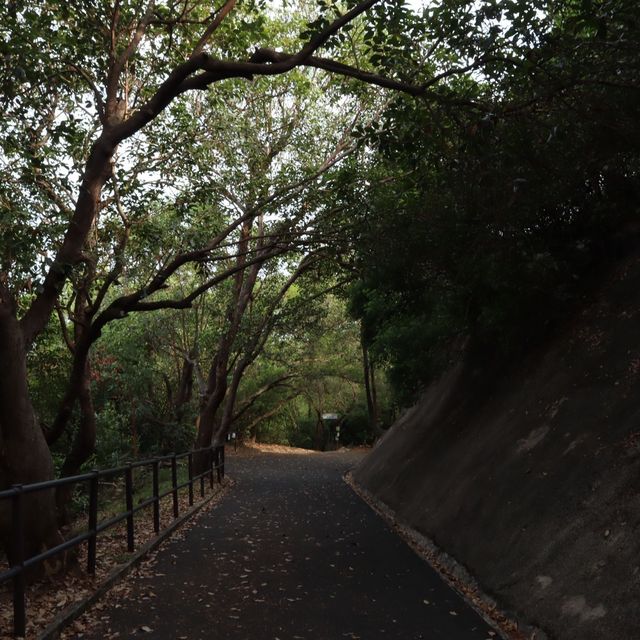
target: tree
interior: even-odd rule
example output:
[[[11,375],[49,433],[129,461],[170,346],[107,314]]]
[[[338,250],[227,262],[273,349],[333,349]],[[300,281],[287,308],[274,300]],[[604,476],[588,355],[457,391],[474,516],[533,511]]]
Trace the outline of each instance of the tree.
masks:
[[[72,205],[69,220],[57,215],[58,229],[53,229],[39,285],[24,296],[30,259],[17,249],[24,238],[13,234],[3,249],[0,282],[0,355],[5,366],[0,377],[1,486],[52,478],[53,469],[47,444],[35,417],[27,383],[26,352],[46,327],[70,273],[84,262],[84,251],[99,218],[105,186],[112,177],[112,162],[117,152],[166,110],[170,104],[188,91],[203,90],[225,79],[280,75],[302,65],[331,67],[330,71],[401,89],[404,85],[314,57],[316,50],[376,2],[371,0],[356,5],[315,32],[295,54],[281,54],[262,48],[246,59],[223,60],[204,50],[215,35],[221,35],[220,46],[234,52],[242,43],[234,42],[231,31],[225,35],[224,23],[236,4],[229,0],[211,15],[205,2],[193,3],[184,11],[149,2],[142,8],[137,2],[91,5],[80,3],[37,5],[29,2],[10,3],[2,8],[3,46],[8,55],[4,63],[5,94],[15,120],[4,123],[6,132],[17,133],[33,112],[54,141],[62,139],[72,147],[79,140],[73,118],[61,127],[51,115],[58,97],[77,104],[86,99],[86,131],[97,131],[86,153],[69,154],[82,157],[82,165],[62,176],[55,167],[46,166],[64,183],[77,176],[78,188],[70,186]],[[46,492],[39,494],[27,527],[26,553],[32,553],[56,537],[55,512],[51,497]],[[37,179],[40,161],[36,158],[31,185],[39,188],[38,204],[57,200],[59,193]],[[142,303],[143,290],[121,304],[149,308],[151,303]],[[4,199],[4,215],[13,218],[15,207]],[[40,38],[47,46],[29,49],[33,38]],[[39,76],[42,67],[52,72],[45,84]],[[74,57],[67,53],[74,42],[79,44]],[[112,306],[110,313],[127,312],[127,308]],[[17,52],[8,50],[9,41],[18,43]],[[55,99],[51,100],[46,95],[51,88]],[[22,66],[16,59],[23,53]],[[24,217],[27,205],[19,210]],[[6,533],[6,517],[1,528]],[[12,143],[5,143],[5,154]]]
[[[271,295],[265,295],[264,290],[268,288],[269,283],[261,282],[261,297],[267,298],[264,308],[255,313],[255,298],[251,314],[251,326],[244,329],[243,334],[244,339],[234,365],[232,369],[230,383],[227,388],[219,426],[213,437],[215,442],[222,443],[230,429],[233,422],[237,396],[241,381],[248,367],[253,364],[263,351],[269,337],[281,320],[283,315],[282,304],[288,293],[294,285],[304,274],[308,274],[322,258],[318,255],[308,254],[302,258],[297,266],[285,280],[277,285]],[[290,379],[294,376],[289,374],[280,376],[258,391],[258,396]]]
[[[635,214],[639,186],[637,144],[638,88],[637,23],[629,20],[631,5],[624,1],[612,3],[557,3],[535,19],[544,23],[528,37],[521,32],[523,22],[507,14],[511,53],[488,66],[473,80],[455,80],[467,102],[452,110],[443,102],[437,107],[423,103],[395,102],[383,117],[380,129],[362,134],[382,154],[369,156],[369,164],[347,169],[341,184],[359,229],[341,250],[360,277],[352,292],[352,308],[365,325],[368,348],[378,361],[389,365],[389,376],[403,404],[411,402],[420,388],[456,359],[514,357],[543,334],[581,296],[581,282],[634,237],[626,231]],[[468,51],[470,31],[461,16],[460,55]],[[357,187],[353,187],[355,171],[363,172]]]
[[[358,326],[347,314],[345,303],[335,294],[345,287],[345,281],[336,282],[330,274],[330,267],[325,261],[317,263],[315,269],[303,274],[290,289],[283,305],[279,308],[276,320],[262,351],[248,370],[238,391],[238,407],[231,422],[233,430],[248,438],[321,449],[334,444],[335,428],[341,426],[341,442],[360,444],[375,439],[368,422]],[[381,423],[389,418],[388,396],[383,378],[379,402]],[[338,423],[328,424],[322,417],[327,413],[338,413]]]
[[[359,140],[372,143],[361,155],[376,182],[405,182],[409,193],[439,194],[437,173],[425,169],[420,153],[445,166],[456,157],[468,160],[447,184],[472,175],[489,158],[496,130],[515,141],[522,131],[533,130],[541,141],[551,121],[519,130],[502,125],[503,118],[560,102],[574,88],[574,107],[594,114],[603,100],[611,108],[605,87],[623,107],[609,112],[635,116],[635,108],[627,93],[636,87],[634,48],[627,45],[631,2],[598,5],[595,23],[589,20],[587,3],[571,3],[568,9],[515,0],[499,5],[489,0],[472,5],[443,0],[416,16],[400,2],[368,0],[343,7],[327,3],[314,12],[301,38],[270,27],[267,10],[249,2],[239,6],[229,0],[213,12],[204,0],[182,6],[136,0],[56,5],[19,0],[0,7],[3,103],[1,143],[0,356],[7,365],[0,374],[0,485],[51,478],[53,471],[49,451],[34,411],[27,381],[27,352],[38,345],[54,311],[60,311],[73,356],[70,384],[49,434],[63,432],[73,406],[81,405],[82,427],[68,459],[67,472],[86,459],[93,437],[88,351],[108,324],[133,312],[188,308],[203,291],[235,274],[238,285],[236,312],[250,299],[250,267],[285,250],[252,232],[264,203],[231,220],[219,217],[217,228],[188,237],[192,219],[177,224],[183,244],[173,252],[153,251],[156,216],[178,219],[184,200],[172,199],[190,181],[171,185],[169,174],[154,188],[145,181],[157,174],[171,153],[170,132],[193,115],[186,96],[215,87],[222,99],[226,87],[303,68],[320,69],[370,85],[424,98],[417,107],[405,98],[392,101],[379,123],[362,124]],[[476,310],[480,285],[469,295],[450,256],[435,251],[424,279],[447,293],[442,304],[428,304],[457,318],[469,300],[474,322],[488,314]],[[450,188],[440,197],[442,214],[451,203],[469,238],[480,238],[489,246],[501,246],[499,220],[471,225],[460,193]],[[28,552],[56,538],[52,497],[43,493],[29,526]],[[360,221],[362,198],[376,192],[365,185],[350,185],[346,171],[342,182],[332,176],[339,207],[355,203],[355,221]],[[165,287],[194,265],[203,266],[204,281],[178,297],[166,296]],[[372,244],[366,220],[356,242],[334,245],[359,270],[370,256],[357,256],[359,249]],[[131,266],[150,266],[148,282],[137,281],[125,292],[115,292],[124,268],[124,246]],[[224,347],[209,398],[224,397],[221,373],[228,374]],[[149,231],[145,252],[131,254],[131,239]],[[625,149],[621,143],[588,165],[591,169]],[[444,215],[435,215],[443,238],[455,228]],[[379,230],[398,231],[394,220],[383,215],[376,222]],[[416,128],[436,131],[434,148],[425,143],[429,136],[414,135]],[[230,237],[241,231],[239,251],[227,253]],[[578,60],[589,59],[598,70],[592,79]],[[630,71],[612,80],[611,75],[620,59]],[[466,272],[490,274],[491,260]],[[255,42],[267,40],[274,46],[245,53]],[[365,90],[351,82],[342,91],[363,95]],[[418,180],[407,178],[417,160],[422,172]],[[365,291],[385,291],[369,276]],[[376,151],[386,153],[385,165],[371,162]],[[582,149],[597,136],[587,126]],[[627,161],[614,174],[627,180]],[[242,248],[253,241],[265,243],[246,253]],[[623,37],[609,47],[607,32]],[[332,58],[316,56],[321,46],[329,50]],[[514,158],[510,150],[501,159],[505,167]],[[475,191],[481,196],[501,191],[496,188]],[[412,206],[402,207],[411,219]],[[144,220],[145,207],[154,213]]]

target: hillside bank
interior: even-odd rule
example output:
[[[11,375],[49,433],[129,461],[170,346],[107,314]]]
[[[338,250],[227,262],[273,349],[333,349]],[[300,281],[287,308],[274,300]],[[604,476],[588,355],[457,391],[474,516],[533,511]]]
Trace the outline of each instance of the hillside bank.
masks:
[[[591,295],[591,300],[543,345],[514,366],[500,370],[489,360],[479,366],[457,365],[424,392],[419,402],[404,414],[354,473],[354,480],[397,513],[398,518],[424,534],[469,569],[483,587],[505,607],[559,640],[640,639],[640,448],[640,257],[637,253],[617,265]]]

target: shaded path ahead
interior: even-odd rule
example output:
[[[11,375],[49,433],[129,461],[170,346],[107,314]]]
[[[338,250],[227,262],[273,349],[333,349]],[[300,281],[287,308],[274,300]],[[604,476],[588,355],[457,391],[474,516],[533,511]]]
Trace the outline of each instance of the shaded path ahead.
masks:
[[[110,619],[94,638],[102,638],[119,631],[118,638],[139,637],[164,639],[287,640],[397,639],[408,640],[488,640],[496,634],[450,589],[428,565],[418,558],[344,482],[341,475],[358,461],[359,454],[338,452],[329,454],[261,454],[251,457],[228,456],[228,471],[237,483],[219,505],[203,516],[184,539],[167,544],[158,555],[154,578],[136,578],[131,599],[106,612]]]

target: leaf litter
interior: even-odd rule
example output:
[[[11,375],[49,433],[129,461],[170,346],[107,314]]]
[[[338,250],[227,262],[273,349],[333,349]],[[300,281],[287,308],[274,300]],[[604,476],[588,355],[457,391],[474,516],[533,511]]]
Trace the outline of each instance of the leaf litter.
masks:
[[[48,575],[28,587],[26,600],[27,616],[27,632],[24,640],[35,640],[54,619],[90,596],[102,585],[115,568],[125,565],[133,554],[128,553],[126,547],[126,525],[124,521],[99,535],[97,541],[97,560],[95,577],[88,575],[85,570],[87,559],[86,544],[77,547],[73,556],[67,558],[68,566],[64,572]],[[64,640],[86,634],[99,623],[105,623],[108,618],[102,612],[109,606],[120,607],[118,601],[128,598],[131,592],[131,582],[138,577],[165,576],[154,571],[154,563],[158,550],[156,549],[125,577],[110,588],[108,592],[86,612],[62,631],[59,637]],[[12,585],[10,580],[0,589],[0,640],[16,640],[12,633],[13,619]],[[200,517],[221,500],[227,489],[233,485],[233,481],[226,477],[222,486],[216,484],[213,497],[205,506],[162,543],[183,539],[186,532],[194,526]],[[156,537],[150,507],[135,514],[135,541],[137,550]],[[160,503],[160,532],[174,521],[171,496],[166,496]],[[178,497],[180,514],[184,514],[190,507],[187,493],[182,491]],[[79,530],[86,530],[86,515],[73,525]],[[120,633],[107,631],[104,636],[105,640],[114,640]],[[138,630],[142,633],[149,633],[153,630],[145,624]],[[152,590],[143,595],[148,601],[156,597]],[[198,505],[198,492],[194,491],[194,505]]]
[[[357,485],[350,473],[345,476],[346,483],[377,513],[388,522],[392,529],[421,557],[432,566],[451,587],[462,595],[484,618],[489,620],[501,633],[506,640],[535,640],[538,636],[536,630],[524,631],[519,623],[502,611],[494,601],[484,595],[471,577],[466,580],[452,571],[441,559],[442,553],[422,536],[409,527],[398,522],[393,512],[384,505],[380,503],[367,491]],[[497,636],[496,632],[488,631],[491,640]],[[455,616],[459,615],[454,611],[449,611],[450,615]],[[432,604],[427,600],[423,600],[424,604]]]

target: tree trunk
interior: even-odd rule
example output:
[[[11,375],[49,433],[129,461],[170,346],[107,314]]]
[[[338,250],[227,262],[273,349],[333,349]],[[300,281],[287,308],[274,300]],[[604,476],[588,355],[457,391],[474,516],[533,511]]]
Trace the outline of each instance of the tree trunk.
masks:
[[[236,363],[233,373],[231,383],[227,391],[219,431],[215,432],[214,441],[220,443],[224,442],[233,421],[233,416],[239,385],[246,370],[255,360],[261,352],[273,328],[272,316],[289,289],[295,282],[308,268],[311,263],[303,261],[282,287],[259,324],[258,328],[250,338],[245,348],[245,355]],[[259,266],[254,266],[244,287],[251,295],[257,276]],[[239,298],[239,308],[243,298]],[[291,376],[287,376],[280,379],[283,380]]]
[[[89,362],[87,361],[78,397],[80,406],[80,421],[76,432],[71,450],[65,458],[60,475],[64,477],[74,475],[80,471],[81,467],[95,452],[97,430],[95,413],[91,390],[91,370]],[[74,485],[66,485],[59,488],[56,494],[58,510],[59,524],[67,524],[69,520],[68,506],[73,494]]]
[[[239,386],[246,368],[245,360],[243,359],[235,366],[231,382],[225,396],[223,410],[219,426],[214,435],[214,443],[223,444],[233,421],[233,415]]]
[[[227,391],[227,378],[229,361],[231,350],[239,329],[241,321],[249,303],[261,265],[259,262],[252,265],[247,274],[241,269],[235,277],[233,298],[227,310],[228,328],[221,336],[218,345],[218,349],[211,366],[207,383],[207,391],[200,412],[196,442],[196,449],[211,446],[215,432],[215,422],[218,410],[223,402]],[[253,221],[248,221],[243,225],[238,244],[238,252],[239,256],[236,260],[237,266],[242,266],[246,261],[246,254],[249,244],[249,238]],[[206,456],[199,455],[194,458],[195,473],[203,473],[207,460]],[[262,233],[262,216],[260,216],[259,228]]]
[[[56,416],[50,428],[46,433],[47,444],[52,445],[60,438],[65,431],[72,415],[75,404],[80,398],[87,383],[89,355],[91,343],[88,332],[84,331],[81,337],[77,340],[73,349],[73,359],[72,368],[64,397],[60,403]]]
[[[178,389],[173,404],[175,420],[179,423],[183,420],[186,405],[188,404],[192,397],[194,369],[194,354],[189,354],[188,357],[183,358],[182,367]]]
[[[34,413],[27,384],[26,353],[22,334],[11,302],[0,297],[0,361],[2,365],[0,372],[0,488],[5,489],[14,484],[25,484],[53,479],[54,472],[52,460],[46,441]],[[25,496],[25,530],[24,544],[27,557],[34,555],[60,541],[57,525],[54,492],[47,490]],[[0,504],[0,540],[10,562],[15,562],[15,553],[10,544],[11,518],[11,501],[3,500]]]
[[[60,476],[65,477],[77,474],[83,465],[94,454],[96,442],[96,419],[91,387],[91,367],[89,354],[93,339],[91,324],[93,315],[88,292],[95,279],[95,270],[91,262],[81,287],[77,289],[74,313],[74,342],[69,345],[73,353],[73,366],[66,393],[48,439],[51,444],[51,437],[60,435],[68,424],[75,401],[79,404],[80,418],[71,449],[65,457]],[[68,508],[74,489],[73,485],[66,485],[58,488],[56,495],[58,510],[58,519],[61,524],[67,524],[69,519]]]
[[[361,330],[361,346],[363,357],[363,369],[368,415],[369,428],[372,436],[379,436],[383,433],[379,426],[377,396],[374,368],[369,359],[368,351],[364,339],[363,330]]]
[[[322,416],[321,412],[315,409],[317,417],[315,434],[314,441],[314,448],[319,451],[324,451],[326,444],[326,439],[325,435],[326,431],[324,422]]]
[[[198,428],[195,445],[197,449],[208,447],[212,444],[216,425],[216,416],[225,396],[227,389],[227,374],[228,350],[221,350],[216,355],[210,371],[206,394],[198,420]],[[194,457],[194,473],[198,474],[204,471],[208,462],[208,456],[197,453]]]
[[[89,353],[96,336],[92,329],[93,312],[88,293],[95,278],[95,269],[91,263],[82,286],[77,289],[74,313],[74,337],[73,342],[69,341],[68,345],[73,355],[72,368],[66,390],[53,423],[46,435],[48,444],[53,445],[66,429],[77,401],[79,402],[82,415],[80,429],[85,419],[86,412],[93,411],[90,383],[90,368]],[[86,436],[80,436],[81,441],[83,437],[89,444],[92,453],[95,446],[95,415],[86,419],[88,431]],[[74,447],[85,447],[76,439]],[[71,461],[70,469],[75,465]],[[71,475],[74,471],[63,475]]]
[[[370,383],[373,411],[373,418],[372,422],[373,430],[373,434],[379,437],[384,434],[384,430],[380,427],[379,408],[377,396],[377,388],[375,374],[375,366],[370,363]]]

